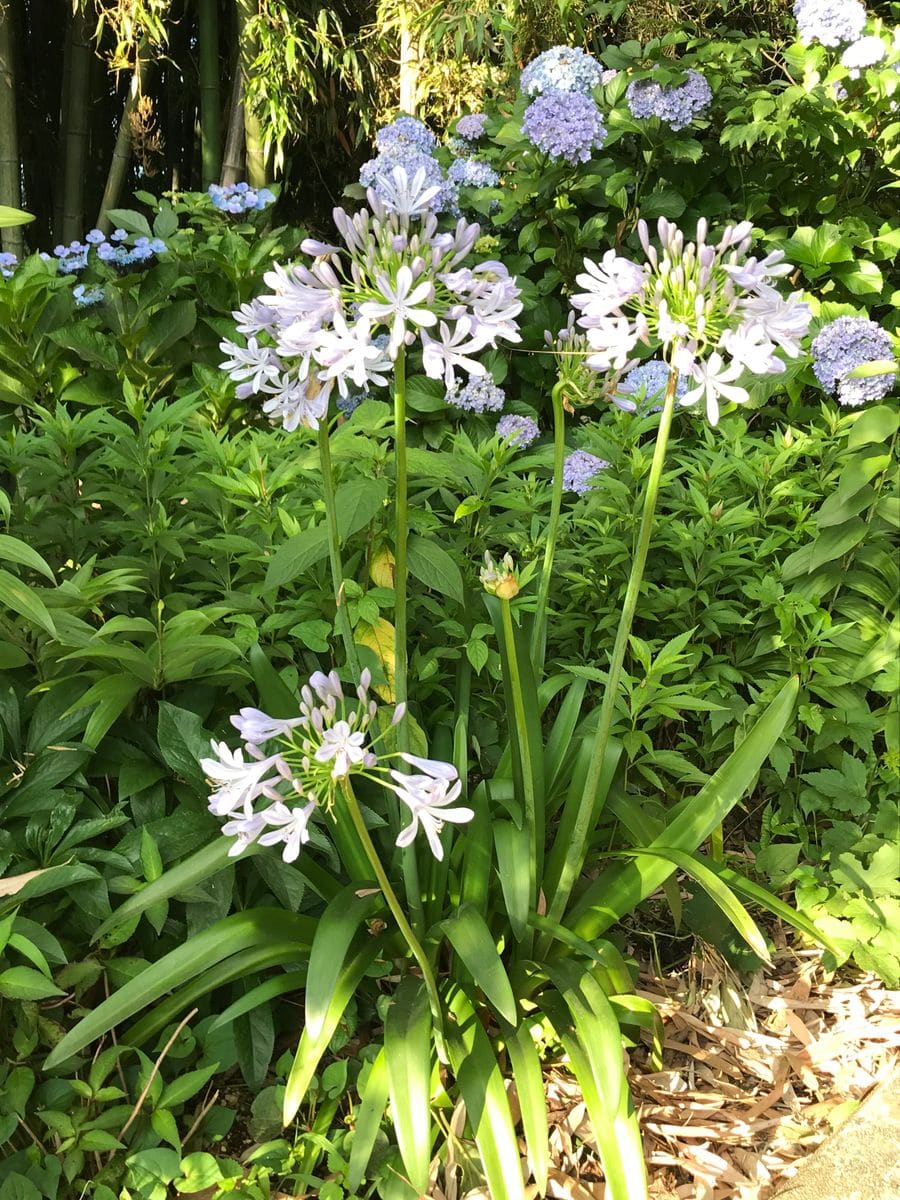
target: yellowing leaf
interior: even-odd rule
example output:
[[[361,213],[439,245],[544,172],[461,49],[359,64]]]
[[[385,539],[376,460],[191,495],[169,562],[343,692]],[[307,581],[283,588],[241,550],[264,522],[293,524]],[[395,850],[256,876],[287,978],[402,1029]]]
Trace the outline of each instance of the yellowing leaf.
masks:
[[[385,701],[391,703],[395,701],[394,679],[395,675],[395,629],[385,618],[380,618],[373,624],[363,621],[357,624],[354,633],[354,639],[357,644],[371,649],[377,657],[387,681],[387,685],[373,685],[376,692]]]
[[[390,588],[394,587],[394,555],[384,546],[370,561],[369,568],[370,577],[376,586]]]
[[[10,876],[0,879],[0,897],[7,897],[17,894],[28,882],[44,874],[47,868],[42,868],[14,876]]]

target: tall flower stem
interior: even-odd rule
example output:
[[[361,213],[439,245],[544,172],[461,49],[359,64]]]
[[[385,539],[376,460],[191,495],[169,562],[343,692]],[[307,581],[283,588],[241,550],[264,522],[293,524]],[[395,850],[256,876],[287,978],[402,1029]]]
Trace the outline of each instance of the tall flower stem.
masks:
[[[351,785],[345,777],[341,784],[349,815],[389,908],[421,972],[432,1012],[436,1042],[440,1056],[444,1059],[441,1005],[434,972],[423,947],[410,924],[385,871],[367,828]]]
[[[552,486],[550,519],[547,528],[545,550],[534,621],[532,629],[531,656],[536,682],[541,678],[546,643],[549,595],[555,551],[561,515],[563,483],[563,467],[565,451],[565,419],[563,399],[564,385],[561,380],[554,385],[551,395],[554,421],[554,470]]]
[[[345,648],[347,663],[355,683],[359,681],[360,671],[357,653],[353,639],[348,610],[342,596],[343,574],[334,482],[330,451],[330,438],[327,420],[323,419],[319,424],[318,441],[324,502],[325,502],[329,557],[336,608],[336,620]]]
[[[394,368],[395,510],[394,581],[395,602],[394,607],[394,695],[396,704],[406,703],[408,691],[407,601],[408,579],[407,549],[408,531],[408,489],[406,423],[406,377],[405,346],[400,346]],[[407,900],[418,926],[422,928],[423,914],[417,858],[414,845],[402,854],[402,867]],[[400,752],[409,752],[408,721],[403,719],[397,727],[397,747]]]
[[[673,367],[670,373],[645,494],[641,521],[630,574],[611,658],[606,689],[595,735],[591,760],[576,815],[571,841],[548,912],[548,919],[559,922],[563,915],[576,879],[584,863],[587,842],[595,817],[595,797],[614,720],[615,708],[624,660],[641,586],[652,533],[653,522],[674,410],[678,373]]]

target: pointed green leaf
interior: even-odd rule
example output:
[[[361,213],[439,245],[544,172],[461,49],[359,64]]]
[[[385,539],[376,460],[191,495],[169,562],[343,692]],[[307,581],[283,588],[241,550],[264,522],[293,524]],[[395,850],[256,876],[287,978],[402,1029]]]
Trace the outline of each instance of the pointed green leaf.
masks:
[[[385,903],[380,892],[359,897],[357,885],[351,884],[343,888],[328,905],[318,921],[310,955],[305,1007],[305,1029],[312,1041],[319,1036],[329,1012],[333,990],[340,975],[351,944],[364,921]]]
[[[0,569],[0,605],[4,605],[33,622],[52,636],[56,637],[56,628],[52,617],[41,599],[32,588],[4,569]]]
[[[42,574],[55,584],[55,577],[52,569],[44,558],[23,541],[10,535],[0,533],[0,558],[7,561],[27,566]]]
[[[479,912],[470,906],[465,906],[454,915],[442,923],[441,927],[465,966],[496,1012],[514,1026],[518,1020],[518,1011],[510,982],[487,924]]]
[[[360,1103],[356,1112],[356,1121],[347,1173],[347,1190],[351,1195],[359,1192],[377,1137],[388,1098],[389,1088],[385,1052],[382,1048],[372,1063],[360,1096]]]
[[[530,1032],[530,1021],[526,1018],[515,1029],[501,1021],[501,1028],[509,1057],[534,1178],[541,1196],[546,1194],[549,1163],[549,1132],[542,1064]]]
[[[417,1192],[423,1194],[427,1191],[433,1134],[430,1103],[430,1085],[433,1053],[432,1022],[426,989],[421,979],[407,975],[397,989],[385,1020],[384,1050],[387,1066],[391,1111],[398,1144],[409,1181]]]
[[[530,898],[529,893],[529,863],[530,847],[526,829],[517,827],[512,821],[495,820],[493,824],[494,841],[497,861],[497,871],[512,932],[517,941],[522,941],[527,927]]]

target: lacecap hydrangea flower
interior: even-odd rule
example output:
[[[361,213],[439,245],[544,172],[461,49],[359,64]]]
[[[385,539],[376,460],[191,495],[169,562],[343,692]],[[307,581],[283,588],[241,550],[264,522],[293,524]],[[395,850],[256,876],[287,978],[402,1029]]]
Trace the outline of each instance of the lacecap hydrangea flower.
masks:
[[[663,85],[652,79],[634,80],[626,90],[626,101],[633,117],[640,119],[658,118],[675,132],[685,128],[711,104],[712,91],[705,77],[695,70],[687,70],[685,82],[677,85]]]
[[[748,392],[736,382],[746,372],[758,375],[784,372],[784,364],[775,351],[779,348],[790,357],[797,357],[812,316],[799,291],[784,299],[771,282],[794,270],[778,250],[760,260],[750,255],[752,223],[747,221],[726,228],[717,244],[707,244],[707,220],[698,221],[696,241],[688,242],[676,225],[660,217],[657,228],[661,249],[652,246],[646,221],[638,222],[638,234],[646,260],[640,264],[609,250],[598,263],[585,258],[585,272],[575,280],[585,290],[571,297],[592,352],[586,364],[598,371],[630,369],[630,353],[640,343],[663,351],[663,358],[693,383],[680,402],[687,406],[703,400],[710,423],[718,423],[720,398],[739,403],[748,400]]]
[[[479,140],[484,134],[488,116],[484,113],[465,114],[457,123],[455,132],[458,137],[470,142]]]
[[[553,160],[563,160],[571,164],[588,162],[594,151],[602,146],[607,134],[599,109],[591,98],[578,92],[549,91],[536,98],[526,110],[523,119],[523,132],[531,143]]]
[[[868,401],[877,401],[889,394],[896,383],[897,372],[888,368],[888,363],[895,362],[892,339],[878,324],[864,317],[840,317],[824,326],[812,342],[813,370],[823,388],[837,397],[840,404],[849,407],[857,407]],[[858,378],[851,377],[852,370],[866,363],[885,363],[885,372]]]
[[[641,363],[630,370],[619,380],[610,398],[615,405],[624,411],[646,414],[660,411],[670,377],[670,368],[662,359],[654,358]],[[679,375],[676,385],[676,399],[682,400],[688,389],[688,380],[683,376]]]
[[[536,421],[531,417],[515,414],[506,414],[499,419],[496,426],[496,435],[508,441],[510,445],[519,449],[524,449],[535,441],[540,435],[540,430]]]
[[[596,59],[578,47],[556,46],[540,54],[525,67],[520,78],[520,89],[523,94],[531,96],[553,91],[566,92],[576,92],[587,96],[600,83],[603,69]]]
[[[354,697],[345,697],[338,674],[316,672],[302,689],[298,716],[288,719],[274,718],[255,708],[244,708],[230,719],[244,745],[234,751],[224,742],[212,742],[213,757],[202,759],[200,765],[212,787],[208,804],[210,813],[223,820],[222,834],[235,839],[228,853],[234,857],[252,845],[281,846],[284,861],[294,862],[310,838],[310,823],[330,817],[337,787],[359,775],[394,793],[409,811],[410,824],[397,836],[397,846],[408,846],[421,827],[436,858],[444,857],[439,836],[444,822],[463,823],[473,819],[473,810],[462,806],[452,807],[460,795],[461,786],[455,766],[405,753],[385,753],[379,746],[387,731],[378,732],[378,706],[369,696],[370,674],[364,670]],[[390,766],[397,759],[417,769],[418,774],[407,774]],[[397,725],[405,716],[405,706],[397,706],[390,725]]]
[[[485,374],[473,377],[463,386],[456,385],[448,390],[445,398],[447,403],[454,407],[475,413],[498,412],[502,410],[505,400],[505,391],[494,383],[490,376]]]
[[[609,468],[610,463],[584,450],[576,450],[566,457],[563,464],[563,489],[582,495],[588,493],[594,486],[600,473]]]
[[[0,252],[0,274],[4,278],[8,279],[12,277],[18,262],[17,256],[11,252]]]
[[[238,331],[246,337],[245,347],[226,339],[219,346],[228,357],[222,366],[238,384],[238,396],[261,395],[263,411],[290,431],[302,426],[315,430],[326,416],[332,391],[344,396],[387,384],[400,348],[420,344],[425,375],[442,380],[448,392],[456,387],[459,374],[473,378],[487,374],[476,356],[487,347],[520,340],[516,319],[522,308],[517,283],[501,263],[491,260],[468,264],[481,229],[460,218],[452,232],[440,231],[431,206],[436,191],[420,171],[411,177],[399,166],[390,177],[368,192],[369,206],[352,215],[335,208],[334,219],[345,248],[306,238],[300,249],[315,259],[311,265],[276,266],[263,277],[270,291],[234,313]]]
[[[91,307],[103,302],[105,298],[103,288],[99,286],[88,287],[84,284],[79,284],[73,287],[73,295],[76,306],[83,308]]]
[[[817,40],[826,47],[835,47],[843,43],[852,42],[860,38],[865,25],[866,13],[864,5],[857,0],[794,0],[793,13],[798,25],[799,38],[805,45]]]
[[[238,215],[251,211],[261,211],[275,202],[275,195],[267,188],[255,189],[245,182],[240,182],[232,185],[222,186],[211,183],[208,188],[208,195],[214,206],[221,211],[234,215]]]

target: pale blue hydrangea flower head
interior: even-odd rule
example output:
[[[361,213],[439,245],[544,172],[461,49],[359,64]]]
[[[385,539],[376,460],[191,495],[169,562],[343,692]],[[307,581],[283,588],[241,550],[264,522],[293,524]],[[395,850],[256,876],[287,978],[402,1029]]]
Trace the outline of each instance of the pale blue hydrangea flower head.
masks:
[[[496,432],[498,436],[509,441],[510,445],[520,449],[524,449],[535,441],[540,435],[540,430],[536,421],[530,417],[516,414],[506,414],[499,419],[496,426]]]
[[[268,188],[254,189],[244,181],[223,187],[217,184],[210,184],[208,188],[209,198],[217,209],[232,215],[239,215],[253,211],[261,211],[275,202],[275,196]]]
[[[454,160],[448,171],[448,177],[450,181],[458,185],[479,188],[496,186],[499,182],[499,177],[496,171],[485,161],[471,157],[462,157]]]
[[[419,119],[403,116],[376,132],[376,147],[379,152],[375,158],[364,163],[360,171],[359,181],[364,187],[373,189],[380,199],[384,199],[385,182],[390,188],[395,168],[402,167],[411,180],[420,171],[424,173],[424,184],[439,188],[427,206],[435,214],[444,212],[454,214],[458,212],[458,198],[456,186],[445,178],[442,168],[433,155],[438,143],[435,136]]]
[[[502,410],[505,399],[505,391],[494,383],[489,374],[471,376],[468,382],[462,387],[456,386],[447,391],[445,398],[447,403],[455,407],[474,413],[497,412]]]
[[[523,131],[532,144],[552,159],[565,161],[572,164],[589,162],[594,150],[602,146],[606,133],[599,109],[590,97],[574,92],[554,91],[539,96],[526,109],[523,119]]]
[[[661,85],[652,79],[634,80],[626,89],[626,101],[633,117],[640,119],[658,118],[675,132],[685,128],[711,104],[712,91],[704,76],[695,70],[688,70],[686,80],[680,85]]]
[[[599,474],[610,466],[608,462],[583,450],[576,450],[565,458],[563,466],[563,489],[582,495],[590,491],[594,485]]]
[[[17,256],[11,252],[2,252],[0,255],[0,273],[2,277],[7,279],[11,278],[18,263]]]
[[[59,245],[54,248],[54,254],[59,261],[60,270],[65,274],[75,273],[87,267],[90,245],[74,240],[68,246]]]
[[[864,5],[857,0],[795,0],[793,11],[797,24],[800,39],[805,45],[817,40],[824,46],[833,47],[859,39],[865,26],[866,12]]]
[[[587,95],[601,82],[602,67],[593,57],[578,47],[556,46],[546,51],[533,60],[524,68],[520,80],[520,90],[526,95],[532,96],[552,91],[575,92]]]
[[[457,123],[455,132],[458,137],[470,141],[478,141],[484,134],[488,116],[484,113],[475,113],[462,116]]]
[[[857,407],[868,401],[878,401],[892,391],[897,378],[895,371],[863,378],[849,378],[850,373],[855,368],[869,362],[894,360],[892,339],[877,323],[862,317],[840,317],[823,327],[812,343],[813,369],[818,381],[826,391],[836,395],[840,404],[849,407]]]
[[[882,39],[876,36],[865,36],[846,47],[841,56],[841,64],[852,71],[866,69],[876,65],[887,56],[887,49]]]
[[[346,418],[349,418],[367,397],[366,392],[356,392],[354,393],[349,393],[345,396],[338,394],[336,401],[336,405],[341,414]]]
[[[421,121],[411,116],[399,116],[394,121],[378,130],[375,138],[377,150],[381,153],[401,155],[408,151],[413,150],[426,155],[432,155],[437,147],[436,135]]]
[[[78,284],[73,289],[73,295],[76,305],[81,308],[86,308],[94,306],[103,302],[105,297],[102,287],[98,286],[88,287],[83,284]]]
[[[618,383],[616,391],[611,397],[614,404],[624,411],[631,412],[639,411],[642,415],[661,411],[670,372],[669,366],[660,359],[650,359],[629,370]],[[676,387],[676,398],[680,399],[688,390],[688,379],[680,374]]]

